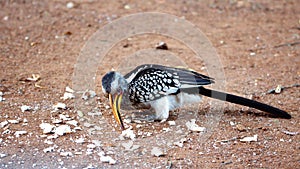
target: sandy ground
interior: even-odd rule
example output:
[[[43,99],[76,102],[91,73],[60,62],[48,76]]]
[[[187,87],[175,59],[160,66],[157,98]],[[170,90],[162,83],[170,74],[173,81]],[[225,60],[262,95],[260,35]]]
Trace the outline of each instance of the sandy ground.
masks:
[[[0,78],[0,89],[2,93],[0,105],[0,168],[203,168],[299,168],[300,164],[299,124],[300,100],[299,87],[287,88],[278,94],[266,94],[267,91],[279,85],[290,86],[300,83],[300,31],[300,0],[264,1],[240,1],[236,0],[224,1],[167,1],[163,0],[151,1],[115,1],[111,2],[90,0],[86,1],[59,1],[0,1],[0,63],[1,67]],[[288,120],[271,117],[259,111],[231,104],[226,104],[210,134],[194,132],[184,132],[182,144],[174,144],[179,134],[175,132],[181,119],[188,120],[189,116],[179,114],[192,112],[198,115],[197,123],[200,127],[207,117],[206,112],[211,109],[206,98],[196,111],[193,107],[171,113],[170,121],[175,121],[175,126],[171,126],[168,122],[162,123],[157,122],[143,124],[130,123],[137,138],[133,141],[127,139],[120,141],[118,137],[121,133],[113,118],[106,99],[100,92],[100,80],[104,73],[120,64],[123,57],[145,48],[155,48],[156,43],[163,41],[167,43],[171,52],[175,54],[196,70],[206,74],[204,62],[191,59],[193,54],[188,47],[174,39],[158,35],[140,35],[119,41],[109,52],[98,68],[95,89],[97,96],[90,99],[98,103],[91,119],[79,118],[80,113],[74,106],[74,99],[61,100],[67,86],[73,87],[72,78],[78,56],[90,37],[98,30],[117,19],[130,14],[153,11],[172,14],[195,24],[207,37],[218,52],[226,78],[226,91],[257,100],[278,107],[290,113],[293,118]],[[65,129],[62,136],[52,133],[43,133],[40,124],[49,124],[55,127],[70,127],[71,131]],[[98,129],[100,133],[91,135],[90,124],[96,121],[104,122],[91,127]],[[158,147],[163,151],[158,158],[151,154],[152,147]],[[241,142],[240,139],[257,135],[258,139],[252,142]],[[66,109],[54,110],[53,106],[60,102],[66,104]],[[31,106],[30,110],[20,111],[23,105]],[[35,79],[32,74],[41,77]]]

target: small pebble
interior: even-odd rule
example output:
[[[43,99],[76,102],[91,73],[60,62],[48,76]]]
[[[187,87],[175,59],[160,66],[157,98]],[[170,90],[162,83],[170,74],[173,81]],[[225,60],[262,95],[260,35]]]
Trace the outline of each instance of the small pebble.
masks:
[[[70,9],[74,7],[74,3],[72,2],[68,2],[66,6],[69,10]]]
[[[26,105],[22,105],[21,108],[22,113],[23,112],[32,110],[32,108],[31,107]]]

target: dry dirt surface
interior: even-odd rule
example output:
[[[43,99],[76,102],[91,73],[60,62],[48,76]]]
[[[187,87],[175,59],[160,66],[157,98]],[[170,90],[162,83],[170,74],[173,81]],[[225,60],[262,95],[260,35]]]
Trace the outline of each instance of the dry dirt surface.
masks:
[[[1,67],[0,78],[0,168],[300,168],[300,94],[298,85],[300,80],[300,1],[296,0],[265,1],[251,0],[203,1],[169,1],[165,0],[147,1],[104,1],[88,0],[60,1],[1,0],[0,5],[0,63]],[[204,132],[188,132],[180,143],[152,149],[152,153],[142,149],[141,143],[153,146],[152,142],[159,133],[169,132],[171,122],[160,123],[139,124],[131,123],[133,133],[151,131],[142,138],[140,134],[135,137],[141,140],[137,146],[134,140],[126,139],[126,144],[120,146],[115,139],[93,136],[88,128],[94,124],[80,118],[88,112],[79,112],[74,106],[74,99],[62,99],[68,85],[72,90],[72,78],[78,56],[87,41],[97,30],[119,18],[130,14],[153,11],[172,14],[189,21],[197,26],[207,37],[218,52],[226,77],[226,91],[257,100],[285,110],[292,115],[292,119],[274,118],[257,110],[231,104],[225,104],[224,112],[210,136],[206,139],[198,139]],[[98,102],[97,111],[91,116],[105,120],[109,123],[96,125],[100,132],[112,132],[118,136],[122,133],[113,119],[108,101],[101,93],[99,81],[105,72],[115,67],[123,56],[145,48],[155,48],[156,43],[163,41],[168,44],[169,50],[188,62],[193,53],[176,40],[162,36],[140,35],[122,40],[111,49],[104,65],[98,66],[96,96],[91,98]],[[209,100],[205,99],[198,112],[200,119],[205,119]],[[279,86],[289,87],[276,94],[266,94],[270,90]],[[205,74],[205,69],[201,69],[201,63],[190,61],[193,68]],[[175,110],[169,120],[178,123],[179,116]],[[251,137],[253,141],[241,142],[244,137]],[[62,106],[57,109],[52,106]],[[202,121],[197,121],[200,127]],[[102,127],[108,125],[112,128]]]

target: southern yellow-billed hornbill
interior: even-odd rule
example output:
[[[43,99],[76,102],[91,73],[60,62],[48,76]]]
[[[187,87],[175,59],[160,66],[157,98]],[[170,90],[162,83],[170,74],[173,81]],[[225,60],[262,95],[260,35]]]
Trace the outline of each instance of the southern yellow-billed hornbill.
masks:
[[[205,88],[202,86],[214,83],[213,79],[209,77],[188,69],[180,68],[168,67],[160,65],[146,64],[139,66],[124,76],[117,72],[113,71],[106,74],[102,79],[102,90],[109,98],[115,119],[121,126],[124,129],[120,113],[120,109],[122,96],[129,98],[132,105],[150,106],[155,112],[155,120],[166,120],[169,116],[169,111],[180,107],[186,104],[198,102],[201,100],[201,95],[202,95],[229,102],[250,107],[273,114],[275,116],[288,119],[292,118],[287,112],[271,106],[252,100],[238,96]]]

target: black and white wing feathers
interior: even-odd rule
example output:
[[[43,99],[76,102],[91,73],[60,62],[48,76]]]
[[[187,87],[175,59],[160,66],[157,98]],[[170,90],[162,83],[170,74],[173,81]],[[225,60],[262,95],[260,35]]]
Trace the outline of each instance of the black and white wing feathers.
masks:
[[[129,85],[128,84],[128,88],[129,96],[130,100],[136,103],[141,103],[150,101],[155,100],[168,95],[173,95],[185,90],[197,88],[201,86],[210,84],[214,83],[213,79],[207,76],[198,73],[192,70],[181,68],[176,68],[163,66],[159,65],[148,64],[139,66],[125,76]]]

